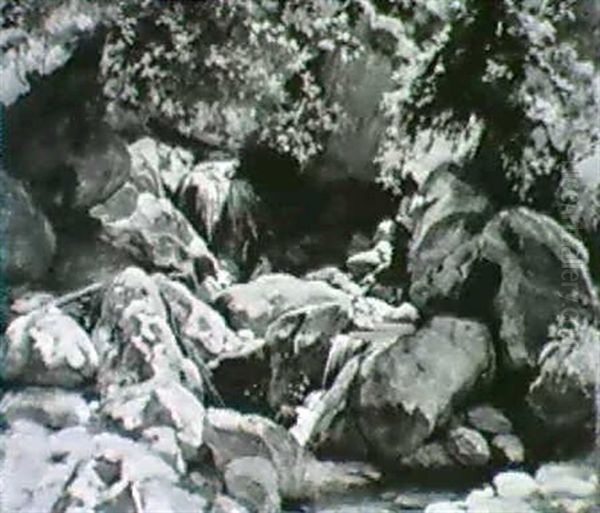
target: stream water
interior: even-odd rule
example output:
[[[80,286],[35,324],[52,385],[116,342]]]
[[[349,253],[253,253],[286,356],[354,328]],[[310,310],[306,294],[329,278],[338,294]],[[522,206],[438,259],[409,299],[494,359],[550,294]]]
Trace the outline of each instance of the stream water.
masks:
[[[363,490],[359,492],[322,498],[313,504],[285,509],[285,513],[422,513],[427,505],[436,502],[458,500],[467,494],[469,490],[428,490],[424,488],[380,488],[367,491]]]

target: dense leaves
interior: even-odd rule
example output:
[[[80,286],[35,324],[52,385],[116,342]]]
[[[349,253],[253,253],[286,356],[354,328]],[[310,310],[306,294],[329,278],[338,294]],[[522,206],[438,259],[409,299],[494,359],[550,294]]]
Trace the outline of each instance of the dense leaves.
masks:
[[[423,147],[428,151],[430,146],[416,143],[446,138],[465,155],[467,172],[499,197],[502,202],[528,202],[545,209],[550,206],[562,177],[576,159],[590,151],[598,135],[593,87],[594,66],[580,60],[574,45],[558,35],[557,29],[572,13],[572,2],[528,2],[516,0],[489,2],[469,0],[437,36],[432,51],[421,53],[415,61],[415,71],[413,77],[401,77],[399,90],[389,97],[391,128],[381,154],[386,179],[393,181],[404,174]]]
[[[240,148],[250,133],[303,163],[321,150],[322,135],[332,131],[339,120],[339,107],[325,95],[316,71],[325,54],[337,53],[348,60],[359,51],[360,44],[348,31],[353,22],[350,11],[338,2],[291,2],[224,0],[209,2],[163,2],[137,0],[118,3],[115,26],[106,45],[102,70],[106,80],[105,93],[113,102],[113,112],[134,111],[148,125],[168,125],[184,136],[198,140],[210,147],[233,151]]]

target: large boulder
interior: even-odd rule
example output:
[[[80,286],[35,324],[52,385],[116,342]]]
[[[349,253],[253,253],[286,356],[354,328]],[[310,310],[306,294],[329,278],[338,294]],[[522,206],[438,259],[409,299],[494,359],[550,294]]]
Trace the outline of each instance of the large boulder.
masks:
[[[571,329],[567,329],[560,337],[546,345],[540,357],[540,373],[530,386],[527,399],[534,412],[542,421],[546,427],[556,431],[572,430],[580,437],[584,430],[591,434],[594,430],[597,404],[598,372],[600,365],[600,331],[592,325],[585,323],[575,323]]]
[[[487,225],[481,236],[481,254],[483,259],[498,267],[501,277],[501,282],[494,300],[495,315],[500,324],[499,331],[502,351],[499,356],[507,368],[517,370],[536,368],[541,350],[546,343],[550,326],[560,314],[600,319],[600,304],[590,276],[588,253],[583,244],[571,235],[553,219],[525,208],[517,208],[501,212]]]
[[[350,298],[344,293],[323,282],[315,281],[305,281],[288,274],[268,274],[259,277],[250,283],[235,285],[225,290],[217,299],[217,308],[224,313],[230,324],[235,329],[250,329],[258,336],[264,336],[270,324],[282,315],[295,309],[330,302],[337,303],[342,309],[350,309]]]
[[[499,325],[500,351],[499,358],[504,368],[511,371],[534,370],[540,352],[546,341],[549,328],[557,315],[564,312],[589,318],[600,318],[600,305],[590,277],[588,252],[582,244],[551,218],[523,207],[504,210],[496,214],[486,197],[459,177],[460,170],[453,166],[445,166],[432,173],[422,185],[419,207],[413,210],[415,224],[409,250],[410,296],[415,305],[426,310],[452,311],[462,315],[494,319]]]
[[[68,293],[78,289],[82,289],[93,283],[107,283],[117,274],[136,262],[125,250],[117,248],[102,240],[95,231],[82,228],[74,231],[60,233],[58,240],[56,255],[52,266],[52,270],[45,281],[50,289],[59,292]]]
[[[52,262],[56,247],[56,239],[51,225],[42,212],[37,209],[28,193],[18,181],[8,176],[4,170],[0,170],[0,235],[2,242],[2,258],[0,262],[2,275],[8,284],[39,280],[46,274]]]
[[[0,60],[2,72],[1,101],[6,90],[25,85],[28,94],[7,107],[6,123],[8,168],[14,176],[30,183],[33,195],[48,213],[52,212],[52,221],[61,221],[75,210],[84,210],[105,200],[127,180],[130,168],[130,160],[124,143],[104,120],[105,105],[97,72],[104,39],[101,29],[92,34],[100,21],[102,8],[77,2],[71,4],[59,3],[46,4],[36,10],[36,19],[25,33],[21,28],[4,31],[2,37],[20,35],[13,39],[13,45]],[[36,73],[35,87],[29,90],[28,72]]]
[[[99,123],[100,129],[90,133],[83,146],[76,151],[66,156],[65,165],[74,170],[75,176],[75,189],[71,207],[78,209],[86,209],[94,206],[106,200],[124,184],[129,177],[131,162],[124,142],[104,125]]]
[[[293,437],[282,427],[266,418],[256,415],[244,415],[233,410],[219,409],[208,409],[204,436],[205,442],[211,451],[217,468],[224,471],[231,462],[239,458],[252,457],[260,457],[269,461],[273,466],[277,475],[279,491],[283,499],[297,499],[302,497],[303,493],[306,456],[303,450]]]
[[[99,365],[99,355],[88,334],[70,317],[63,313],[56,307],[49,305],[17,318],[9,326],[5,335],[0,340],[0,366],[2,380],[13,383],[36,385],[68,387],[76,387],[90,382],[97,372]]]
[[[202,380],[197,366],[184,355],[168,322],[167,315],[158,287],[151,277],[140,269],[131,267],[117,275],[106,291],[101,308],[100,318],[94,330],[93,340],[101,359],[98,386],[101,393],[109,395],[114,390],[124,386],[140,383],[152,378],[179,381],[193,392],[202,393]]]
[[[268,395],[269,405],[275,410],[284,405],[299,404],[307,393],[320,387],[325,370],[326,360],[323,356],[329,352],[332,339],[349,324],[350,310],[338,302],[327,302],[295,309],[282,315],[270,325],[265,336],[266,346],[268,348],[271,371]]]
[[[476,322],[448,317],[436,317],[414,335],[404,337],[378,347],[369,354],[362,363],[352,407],[357,418],[359,429],[378,460],[392,463],[416,450],[434,431],[448,420],[453,408],[459,406],[478,384],[484,383],[493,373],[495,358],[490,334],[486,327]]]
[[[161,274],[156,274],[154,278],[169,312],[169,317],[180,343],[192,359],[196,353],[207,362],[238,354],[243,351],[246,346],[240,337],[228,327],[221,315],[210,306],[195,296],[182,284],[174,281]]]
[[[102,223],[105,237],[115,246],[126,250],[145,267],[175,274],[187,279],[200,281],[207,276],[215,274],[219,264],[208,248],[205,242],[195,231],[187,219],[165,198],[159,198],[147,192],[138,193],[134,186],[128,183],[111,197],[107,202],[92,209],[91,214]]]
[[[414,229],[409,246],[408,265],[411,280],[410,295],[412,301],[420,308],[433,308],[450,303],[456,305],[462,298],[465,278],[471,270],[478,254],[477,236],[493,213],[490,203],[484,195],[458,177],[456,166],[441,166],[427,178],[420,190],[419,206],[414,209]]]

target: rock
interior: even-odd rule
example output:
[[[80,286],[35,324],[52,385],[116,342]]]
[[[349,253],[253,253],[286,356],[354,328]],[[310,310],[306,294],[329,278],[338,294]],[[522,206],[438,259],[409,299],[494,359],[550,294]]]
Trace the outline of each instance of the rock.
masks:
[[[72,426],[87,424],[91,416],[90,407],[82,397],[77,393],[59,389],[29,387],[18,391],[10,391],[5,394],[0,402],[0,414],[5,421],[11,424],[20,419],[28,420],[53,429],[60,429]]]
[[[161,171],[165,171],[164,161],[167,147],[149,137],[144,137],[127,146],[131,159],[131,182],[137,191],[142,192],[148,192],[157,197],[164,197],[165,193],[161,177]]]
[[[26,291],[23,295],[19,295],[10,305],[10,313],[16,316],[21,316],[26,315],[45,306],[50,306],[51,303],[56,300],[55,295],[47,292],[40,292]]]
[[[416,326],[411,323],[402,322],[398,323],[381,323],[374,327],[368,330],[353,330],[344,335],[351,339],[360,341],[363,344],[372,347],[382,347],[395,341],[402,337],[410,336],[415,334],[417,330]]]
[[[409,303],[404,303],[397,308],[380,299],[372,297],[357,297],[353,302],[353,323],[356,329],[363,330],[369,330],[376,329],[379,325],[389,323],[402,323],[415,324],[419,318],[419,314],[416,308]]]
[[[422,495],[416,494],[402,493],[394,498],[394,504],[401,508],[401,511],[407,510],[410,511],[422,511],[427,507],[428,503],[428,499]]]
[[[141,437],[153,452],[160,455],[169,464],[180,473],[185,473],[187,469],[182,452],[179,445],[176,430],[170,427],[162,426],[152,427],[147,428],[142,432]]]
[[[143,137],[132,144],[127,148],[131,156],[132,167],[131,180],[139,191],[149,192],[158,197],[164,197],[166,192],[174,196],[182,179],[192,171],[194,156],[189,152],[180,148],[173,148],[148,137]]]
[[[590,498],[596,495],[599,490],[599,479],[597,474],[597,470],[589,466],[561,463],[551,463],[542,465],[536,472],[535,480],[538,484],[542,493],[547,496],[565,496],[573,498]]]
[[[304,478],[307,497],[315,499],[328,495],[337,495],[346,496],[352,493],[356,493],[357,489],[368,489],[379,483],[382,478],[382,474],[373,467],[365,463],[355,462],[343,462],[319,461],[315,459],[309,458],[307,462]]]
[[[391,243],[394,239],[396,227],[394,220],[390,219],[385,219],[380,222],[376,228],[375,233],[373,237],[373,242],[376,246],[376,244],[382,241],[386,241]]]
[[[332,339],[349,324],[350,313],[346,306],[337,302],[321,303],[295,309],[283,314],[270,324],[265,335],[266,346],[269,350],[271,372],[268,395],[269,404],[275,410],[285,404],[300,404],[307,392],[321,387],[326,362],[322,356],[328,352]]]
[[[98,354],[87,333],[72,319],[53,306],[49,306],[17,318],[9,326],[5,336],[0,339],[2,347],[0,367],[3,381],[23,384],[68,387],[74,387],[90,381],[96,373],[99,363]]]
[[[485,507],[485,504],[495,497],[494,489],[491,486],[487,485],[484,488],[471,491],[465,500],[465,504],[468,510],[479,511],[477,508]]]
[[[511,433],[513,429],[512,424],[508,418],[499,410],[489,405],[478,405],[468,410],[467,415],[467,419],[470,425],[477,430],[485,433],[494,434],[506,434]]]
[[[404,337],[376,349],[363,361],[355,397],[352,403],[362,433],[379,460],[391,462],[414,451],[440,426],[446,422],[453,407],[457,407],[478,382],[484,383],[494,369],[494,356],[490,334],[484,326],[476,322],[444,317],[436,317],[414,335]],[[452,361],[451,368],[445,363]]]
[[[150,427],[168,426],[174,429],[183,457],[188,461],[194,461],[203,442],[203,436],[205,412],[203,405],[193,394],[177,382],[169,382],[163,383],[151,380],[139,385],[133,385],[112,391],[101,407],[101,412],[125,430],[134,433],[139,433]]]
[[[369,283],[367,292],[367,296],[382,300],[392,305],[397,305],[401,303],[404,293],[403,289],[396,284],[385,284],[391,280],[394,272],[390,270],[389,273],[385,270],[385,274],[377,275],[375,283]]]
[[[177,192],[177,204],[187,215],[201,235],[210,243],[215,237],[217,227],[224,215],[233,180],[240,162],[234,158],[233,160],[203,162],[194,167],[179,184]]]
[[[200,162],[180,183],[176,194],[177,204],[186,215],[200,235],[205,238],[219,257],[226,259],[245,275],[252,270],[258,259],[261,226],[263,215],[260,201],[251,182],[243,178],[235,176],[240,164],[238,160]]]
[[[137,194],[135,189],[131,184],[127,184],[105,203],[90,210],[91,215],[102,223],[105,238],[115,246],[126,250],[142,264],[156,270],[174,274],[188,280],[200,282],[207,276],[217,274],[218,263],[203,240],[195,231],[187,219],[165,198],[159,198],[147,192]]]
[[[269,460],[275,469],[278,477],[280,495],[284,499],[298,499],[303,498],[304,490],[305,454],[297,442],[285,429],[273,422],[257,415],[244,415],[232,410],[208,408],[207,413],[207,420],[204,437],[206,443],[212,452],[215,464],[220,471],[224,471],[228,464],[233,460],[244,457],[260,457]]]
[[[84,288],[94,283],[107,283],[117,274],[130,266],[135,265],[134,259],[125,250],[116,248],[100,238],[98,234],[86,227],[68,232],[64,231],[60,233],[57,249],[51,272],[45,281],[51,289],[59,293],[69,293],[75,290]]]
[[[457,502],[444,501],[435,503],[429,505],[425,508],[424,513],[462,513],[466,512],[461,503]]]
[[[331,266],[329,267],[324,267],[315,271],[311,271],[304,275],[304,279],[310,281],[322,281],[343,292],[351,296],[360,296],[363,292],[361,287],[351,279],[352,278],[336,267]]]
[[[246,344],[228,327],[221,315],[208,305],[196,297],[183,285],[170,279],[163,275],[155,275],[154,279],[167,306],[170,319],[178,336],[180,342],[190,356],[198,350],[203,360],[208,362],[212,360],[239,354],[246,348]]]
[[[490,448],[485,438],[477,431],[464,427],[459,427],[451,430],[448,434],[447,446],[450,453],[457,461],[466,466],[471,467],[483,466],[489,463],[490,459]]]
[[[550,507],[565,513],[596,513],[597,509],[597,501],[593,500],[574,499],[564,498],[558,498],[550,501]]]
[[[572,330],[568,330],[566,338],[554,340],[547,345],[540,356],[540,373],[530,386],[526,400],[536,415],[551,430],[561,432],[574,432],[580,437],[584,432],[593,433],[595,425],[596,395],[598,372],[600,365],[600,330],[587,323],[581,322]]]
[[[549,327],[561,313],[588,318],[600,317],[599,302],[588,270],[588,253],[583,244],[572,236],[559,224],[551,218],[524,208],[519,208],[500,212],[488,225],[482,233],[482,257],[500,268],[501,282],[494,303],[496,315],[500,321],[500,337],[502,341],[502,360],[508,369],[519,370],[536,368],[541,351],[547,340]]]
[[[29,195],[19,182],[8,176],[4,170],[0,170],[0,216],[1,222],[0,229],[3,239],[2,275],[8,284],[15,284],[39,280],[46,274],[52,262],[56,247],[56,239],[51,225],[42,212],[37,209]]]
[[[499,320],[502,352],[499,356],[503,366],[510,371],[530,370],[536,367],[539,354],[546,341],[548,329],[559,313],[568,311],[586,318],[600,316],[599,302],[590,277],[588,253],[583,245],[551,218],[522,207],[502,211],[494,216],[489,201],[473,188],[462,181],[451,168],[441,168],[429,177],[422,186],[423,204],[415,211],[416,223],[409,250],[409,270],[411,277],[410,298],[418,308],[429,310],[455,311],[472,316],[492,315]]]
[[[156,283],[139,268],[128,268],[116,277],[106,291],[101,308],[100,317],[93,334],[93,339],[102,360],[98,380],[98,387],[102,394],[109,395],[110,391],[128,385],[141,383],[151,378],[170,380],[181,383],[192,392],[202,393],[203,387],[198,368],[184,356],[167,321],[167,314]]]
[[[5,72],[16,71],[20,77],[20,85],[28,84],[26,72],[36,72],[35,85],[29,93],[7,109],[6,121],[8,168],[16,177],[30,184],[32,193],[43,208],[56,221],[60,222],[77,211],[83,211],[110,196],[128,177],[130,162],[124,143],[104,120],[105,106],[102,95],[102,85],[98,79],[99,56],[104,40],[99,31],[92,32],[103,16],[101,6],[83,6],[79,4],[46,4],[39,13],[40,17],[27,28],[22,41],[8,50],[7,56],[17,57],[18,69],[6,70],[3,54],[2,64],[3,85],[9,81]],[[7,31],[21,32],[16,28]]]
[[[56,467],[50,464],[52,455],[49,440],[50,435],[48,431],[39,425],[29,422],[17,421],[1,437],[1,450],[3,474],[3,490],[1,502],[2,510],[18,513],[27,513],[33,511],[44,513],[49,513],[52,506],[60,497],[64,484],[73,468],[73,463],[67,460],[65,464]],[[45,478],[45,487],[39,487]]]
[[[224,495],[219,495],[213,502],[212,508],[209,513],[250,513],[247,509],[236,501],[229,497]]]
[[[327,457],[334,460],[353,461],[373,461],[369,448],[364,437],[357,424],[356,418],[353,416],[348,400],[345,410],[334,417],[329,428],[325,431],[318,434],[317,441],[313,446],[320,456]],[[299,423],[302,419],[297,420]]]
[[[491,442],[492,450],[498,454],[502,463],[507,462],[513,464],[522,464],[525,460],[525,449],[521,441],[517,436],[510,434],[500,434],[493,437]]]
[[[65,164],[74,170],[76,176],[74,197],[72,206],[76,209],[88,209],[105,201],[121,187],[125,184],[130,175],[131,163],[129,155],[125,146],[121,139],[117,136],[104,125],[104,130],[96,129],[88,135],[84,144],[74,152],[67,154]]]
[[[208,506],[207,502],[200,494],[192,495],[179,486],[180,476],[161,458],[151,453],[141,444],[109,434],[101,434],[94,437],[94,450],[92,459],[84,462],[79,467],[74,479],[65,489],[63,499],[66,504],[75,505],[79,500],[82,507],[94,508],[102,505],[107,509],[111,507],[118,511],[135,512],[140,501],[150,511],[164,511],[168,513],[197,510],[201,511]]]
[[[450,303],[454,305],[461,303],[465,279],[473,268],[478,254],[478,243],[477,236],[492,214],[491,204],[484,195],[458,177],[457,167],[444,165],[431,174],[421,186],[422,204],[414,213],[415,224],[408,251],[408,269],[411,279],[410,298],[418,308],[431,310],[441,305]]]
[[[298,416],[295,424],[289,431],[302,447],[314,444],[318,445],[319,438],[326,435],[336,416],[345,410],[350,388],[359,369],[359,358],[355,357],[346,363],[330,388],[326,391],[317,392],[308,396],[303,406],[297,408]]]
[[[506,512],[533,513],[540,513],[539,509],[531,504],[526,500],[517,498],[491,497],[493,498],[479,500],[470,505],[467,509],[467,513],[502,513]]]
[[[316,281],[304,281],[287,274],[271,274],[261,276],[252,282],[233,286],[224,291],[217,299],[217,308],[224,313],[230,325],[237,330],[247,328],[253,331],[259,337],[264,336],[269,325],[283,314],[295,309],[328,302],[335,302],[345,309],[350,309],[350,300],[347,295],[322,282]]]
[[[118,323],[126,313],[127,309],[136,302],[143,301],[148,312],[153,311],[159,318],[167,319],[167,311],[158,287],[154,280],[142,269],[130,266],[115,276],[104,292],[99,321],[94,334],[94,340],[96,344],[100,343],[99,336],[104,335],[112,329],[112,325]],[[100,349],[107,349],[100,344]]]
[[[197,493],[192,493],[186,490],[184,486],[174,486],[170,483],[166,483],[161,480],[157,479],[144,481],[139,487],[131,486],[131,490],[139,489],[139,495],[147,511],[157,511],[168,513],[179,513],[188,511],[192,512],[197,511],[206,511],[209,504],[207,500]]]
[[[493,480],[493,483],[499,496],[503,498],[518,499],[525,499],[539,492],[539,486],[529,474],[523,472],[513,471],[507,471],[496,475]]]
[[[448,451],[445,444],[438,442],[431,442],[420,446],[420,447],[407,456],[400,458],[400,467],[408,470],[421,472],[425,471],[430,472],[443,471],[455,468],[457,463],[451,456]]]
[[[361,279],[368,275],[376,272],[389,266],[392,259],[392,246],[389,241],[381,240],[373,248],[363,252],[357,253],[349,257],[346,262],[346,267],[354,279]]]
[[[269,460],[259,457],[242,457],[231,461],[225,468],[224,477],[225,486],[229,494],[242,503],[247,505],[254,511],[263,513],[277,513],[281,511],[281,500],[279,496],[278,476],[275,469]]]
[[[3,469],[7,470],[2,499],[3,510],[19,513],[37,512],[52,513],[60,508],[64,511],[84,510],[89,511],[117,511],[124,513],[135,513],[141,504],[150,511],[163,511],[167,513],[179,513],[183,511],[204,511],[209,505],[200,493],[191,494],[182,487],[183,478],[160,457],[154,454],[143,444],[111,434],[94,434],[82,427],[68,428],[52,434],[35,424],[18,421],[2,438],[4,449]]]

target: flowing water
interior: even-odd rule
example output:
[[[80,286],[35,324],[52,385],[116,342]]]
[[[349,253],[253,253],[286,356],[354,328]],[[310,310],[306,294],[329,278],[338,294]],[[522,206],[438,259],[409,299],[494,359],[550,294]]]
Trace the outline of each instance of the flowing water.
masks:
[[[296,508],[286,509],[284,513],[423,513],[426,506],[435,502],[459,500],[467,494],[469,490],[455,491],[435,491],[424,488],[401,488],[380,489],[368,491],[362,491],[342,496],[333,496],[321,499],[310,505],[306,505]]]

